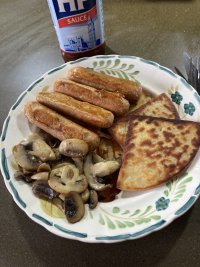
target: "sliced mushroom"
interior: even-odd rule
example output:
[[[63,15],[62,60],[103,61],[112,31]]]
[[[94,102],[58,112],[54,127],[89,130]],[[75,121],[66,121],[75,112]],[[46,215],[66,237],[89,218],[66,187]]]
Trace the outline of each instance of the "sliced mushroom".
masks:
[[[18,172],[15,172],[14,176],[16,180],[22,180],[27,183],[32,183],[33,181],[32,177],[32,173],[28,172],[30,173],[24,173],[20,171],[16,171]]]
[[[91,169],[93,176],[103,177],[111,174],[118,170],[120,166],[119,162],[115,161],[104,161],[106,162],[101,162],[94,164],[91,168]]]
[[[47,163],[43,163],[38,167],[37,172],[50,172],[51,170],[51,168],[49,164]]]
[[[32,150],[28,153],[39,158],[43,161],[55,160],[56,158],[54,151],[51,148],[45,141],[37,136],[34,135],[34,136],[29,137],[29,140],[32,141]]]
[[[67,194],[65,198],[64,204],[66,219],[67,217],[68,222],[73,223],[80,221],[84,215],[85,211],[85,207],[81,197],[77,192],[73,192],[73,191]]]
[[[63,156],[60,152],[58,147],[56,148],[52,148],[53,151],[55,155],[56,160],[60,160],[64,157]]]
[[[62,167],[55,169],[51,171],[49,180],[48,180],[50,187],[54,189],[56,191],[63,194],[66,194],[71,191],[75,191],[80,193],[84,191],[87,188],[88,184],[86,177],[83,175],[79,175],[79,170],[73,164],[69,164]]]
[[[99,148],[98,147],[99,153],[99,154],[103,159],[108,160],[113,160],[114,158],[114,154],[112,141],[104,138],[103,137],[100,141]]]
[[[93,209],[97,206],[98,202],[98,195],[96,191],[94,190],[90,190],[89,199],[89,208],[92,209]]]
[[[102,157],[95,152],[92,153],[93,159],[93,161],[94,163],[103,162],[105,161]]]
[[[52,203],[53,201],[53,205],[54,203],[60,210],[64,212],[64,201],[57,197],[55,198],[53,198]]]
[[[49,172],[37,172],[39,173],[35,173],[35,174],[31,176],[31,179],[36,180],[48,180],[49,176]]]
[[[115,160],[119,162],[120,166],[121,165],[122,159],[123,150],[122,149],[119,145],[118,143],[113,140],[113,147]]]
[[[59,194],[59,197],[63,202],[65,198],[65,194],[61,194],[63,193]]]
[[[92,172],[91,168],[93,164],[92,159],[92,155],[91,153],[87,155],[84,162],[84,172],[87,178],[89,186],[90,186],[92,190],[93,189],[97,191],[102,191],[109,187],[112,187],[112,185],[108,184],[102,184],[97,181],[97,177],[92,174]]]
[[[31,148],[32,144],[29,143],[25,144],[21,144],[21,143],[15,146],[14,146],[13,150],[13,154],[18,165],[24,169],[30,171],[36,171],[41,164],[42,162],[39,158],[33,155],[31,155],[28,153],[30,148]]]
[[[73,138],[75,139],[69,139],[63,140],[60,144],[59,149],[60,153],[66,156],[73,157],[81,157],[85,156],[88,152],[88,144],[83,140],[77,139]]]
[[[90,192],[88,188],[83,192],[81,193],[81,197],[84,203],[86,203],[88,201],[90,194]]]
[[[33,193],[39,197],[45,198],[48,199],[52,199],[58,196],[58,193],[53,190],[49,185],[47,180],[38,180],[33,183],[32,188]]]
[[[82,174],[83,174],[83,159],[81,158],[72,158],[72,159],[74,162],[76,166],[79,170],[79,173]]]
[[[63,159],[50,162],[51,167],[52,169],[56,169],[64,166],[69,164],[73,164],[73,162],[71,158],[68,158],[67,157],[63,158]]]

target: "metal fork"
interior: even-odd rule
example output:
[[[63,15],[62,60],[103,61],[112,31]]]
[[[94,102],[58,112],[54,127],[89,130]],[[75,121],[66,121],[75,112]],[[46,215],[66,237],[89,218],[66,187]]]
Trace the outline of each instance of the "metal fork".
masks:
[[[200,93],[200,57],[196,57],[194,58],[190,57],[188,53],[184,52],[183,56],[184,64],[187,76],[187,80],[189,84],[195,88],[199,95]]]

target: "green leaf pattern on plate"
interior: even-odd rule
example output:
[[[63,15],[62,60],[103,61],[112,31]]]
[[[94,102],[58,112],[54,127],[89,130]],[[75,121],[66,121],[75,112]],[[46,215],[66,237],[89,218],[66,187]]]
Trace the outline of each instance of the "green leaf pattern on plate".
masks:
[[[185,193],[187,184],[191,182],[193,178],[189,176],[189,178],[187,173],[186,172],[183,176],[177,179],[175,179],[166,183],[166,188],[164,192],[164,195],[169,198],[170,198],[170,202],[177,202],[183,195]]]
[[[122,210],[118,207],[113,207],[112,211],[105,210],[104,208],[100,207],[99,208],[99,223],[103,225],[105,225],[105,221],[106,222],[106,226],[110,229],[115,230],[113,229],[120,228],[133,227],[133,226],[142,224],[150,222],[152,220],[158,220],[161,218],[154,207],[149,205],[144,210],[136,209],[133,213],[129,210]]]
[[[101,60],[93,62],[93,68],[101,73],[124,79],[132,80],[136,80],[135,76],[140,73],[139,72],[138,70],[134,70],[135,66],[132,64],[130,64],[122,63],[120,59],[110,60],[111,59],[105,60],[101,59]]]
[[[157,221],[161,219],[159,213],[168,208],[171,203],[179,201],[183,196],[186,191],[187,184],[191,182],[193,178],[190,175],[189,178],[187,172],[180,177],[172,180],[166,183],[164,189],[163,194],[155,203],[144,208],[144,210],[139,209],[131,210],[127,209],[123,210],[114,205],[111,211],[101,207],[100,205],[98,208],[98,222],[103,226],[105,226],[112,230],[119,228],[125,228],[148,223],[152,221]],[[92,217],[95,219],[95,216]]]

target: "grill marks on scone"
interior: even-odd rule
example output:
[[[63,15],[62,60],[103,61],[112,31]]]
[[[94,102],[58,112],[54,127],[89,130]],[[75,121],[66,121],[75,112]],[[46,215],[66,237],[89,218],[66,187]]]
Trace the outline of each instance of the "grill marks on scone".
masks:
[[[132,116],[137,115],[144,115],[148,116],[164,118],[179,119],[179,115],[175,107],[169,97],[164,93],[153,98],[141,106],[137,109],[123,117],[115,121],[115,122],[109,130],[114,139],[123,147],[125,140],[128,126],[128,122],[131,118]]]
[[[124,148],[123,163],[119,174],[117,186],[123,190],[133,190],[149,188],[160,184],[180,174],[191,162],[198,150],[200,143],[200,125],[197,123],[188,121],[176,120],[135,115],[129,120],[126,140]]]

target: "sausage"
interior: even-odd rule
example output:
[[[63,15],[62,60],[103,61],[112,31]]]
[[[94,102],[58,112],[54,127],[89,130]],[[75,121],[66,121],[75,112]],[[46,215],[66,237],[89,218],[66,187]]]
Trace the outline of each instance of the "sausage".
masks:
[[[90,150],[94,150],[99,144],[100,140],[99,136],[91,131],[79,125],[68,119],[63,116],[39,103],[34,101],[35,102],[29,102],[25,105],[24,109],[24,113],[30,122],[34,124],[38,127],[61,141],[71,138],[75,138],[83,140],[88,144]]]
[[[75,67],[71,69],[70,69],[67,74],[67,78],[76,82],[86,85],[94,87],[98,89],[101,89],[113,92],[118,92],[125,96],[125,98],[131,101],[132,102],[136,102],[139,98],[141,94],[142,90],[142,88],[138,82],[117,78],[107,75],[100,73],[98,73],[92,70],[86,68],[80,67]]]
[[[107,128],[111,126],[113,122],[114,118],[113,114],[111,112],[104,109],[100,107],[93,105],[89,103],[80,101],[68,96],[61,93],[55,92],[40,92],[37,96],[37,101],[59,112],[61,112],[65,115],[76,118],[77,119],[98,128]]]
[[[130,105],[129,103],[121,94],[107,91],[103,90],[98,90],[92,87],[91,87],[77,83],[73,81],[65,79],[59,79],[61,80],[57,80],[54,84],[54,91],[63,93],[67,95],[71,96],[82,101],[85,101],[108,110],[119,116],[125,114],[129,109]]]

